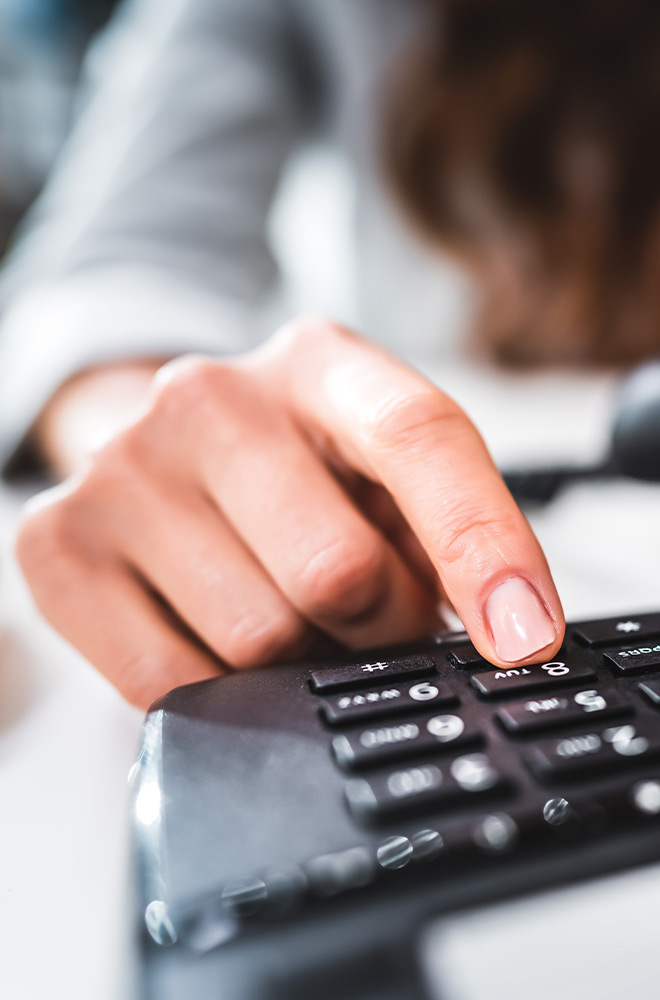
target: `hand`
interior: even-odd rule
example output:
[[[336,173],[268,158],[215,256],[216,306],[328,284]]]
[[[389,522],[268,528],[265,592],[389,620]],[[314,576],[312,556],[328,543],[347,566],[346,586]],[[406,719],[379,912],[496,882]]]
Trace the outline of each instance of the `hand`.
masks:
[[[561,606],[540,546],[502,481],[477,431],[450,397],[379,348],[327,323],[310,320],[290,324],[254,352],[229,361],[183,357],[159,369],[135,418],[94,453],[78,474],[28,504],[18,540],[18,555],[41,611],[136,705],[145,707],[173,686],[272,661],[293,658],[311,650],[322,635],[353,648],[408,640],[434,628],[440,593],[453,604],[479,651],[496,664],[511,666],[553,656],[564,634]]]

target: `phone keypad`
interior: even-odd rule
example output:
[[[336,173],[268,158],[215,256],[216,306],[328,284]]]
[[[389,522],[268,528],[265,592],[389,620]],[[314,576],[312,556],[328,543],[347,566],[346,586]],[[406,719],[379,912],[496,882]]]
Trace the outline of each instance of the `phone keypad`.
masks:
[[[202,720],[195,738],[222,762],[205,781],[210,818],[222,809],[219,837],[213,837],[208,870],[226,866],[221,899],[207,902],[240,922],[288,918],[309,904],[318,910],[326,899],[346,893],[388,892],[398,884],[436,904],[448,886],[447,899],[476,899],[481,889],[483,868],[500,865],[502,895],[513,876],[532,873],[538,888],[660,858],[660,661],[660,613],[569,625],[565,642],[554,660],[504,671],[485,660],[463,634],[444,635],[414,646],[373,650],[324,664],[293,664],[235,675],[172,692],[164,708],[166,724],[187,748],[195,718]],[[233,795],[239,832],[232,840],[224,816]],[[180,816],[202,799],[197,788],[178,807]],[[183,914],[177,926],[184,936],[198,925]],[[229,758],[241,780],[227,778],[223,763]],[[255,832],[255,800],[265,818]],[[246,738],[236,742],[241,724]]]
[[[577,808],[575,789],[594,781],[653,766],[660,758],[660,728],[647,718],[660,706],[660,683],[651,676],[639,683],[616,681],[630,671],[620,663],[634,660],[634,673],[660,671],[660,647],[636,646],[623,650],[621,635],[660,632],[660,614],[575,625],[555,660],[507,670],[492,667],[469,642],[450,642],[429,653],[387,658],[369,657],[363,664],[315,669],[309,683],[318,698],[319,716],[328,729],[328,749],[345,778],[346,806],[359,825],[368,826],[426,813],[453,819],[485,798],[497,808],[465,827],[464,839],[484,851],[495,850],[498,839],[511,850],[531,828],[565,834],[589,829],[589,815],[602,817],[604,806],[586,795]],[[633,795],[630,784],[618,796],[632,816],[653,816],[654,788],[660,788],[660,766]],[[529,808],[530,790],[551,786],[557,791]],[[428,838],[442,838],[446,854],[446,833],[429,826]],[[515,813],[520,802],[526,802],[524,817]]]

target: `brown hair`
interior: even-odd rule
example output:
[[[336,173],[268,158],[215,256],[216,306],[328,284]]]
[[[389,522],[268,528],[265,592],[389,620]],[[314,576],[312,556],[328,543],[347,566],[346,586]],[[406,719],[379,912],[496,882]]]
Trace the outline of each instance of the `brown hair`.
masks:
[[[660,351],[660,4],[657,0],[421,0],[429,20],[393,84],[385,119],[384,143],[389,171],[413,218],[430,239],[445,245],[476,273],[484,290],[477,325],[480,342],[501,360],[521,364],[541,362],[632,362]]]

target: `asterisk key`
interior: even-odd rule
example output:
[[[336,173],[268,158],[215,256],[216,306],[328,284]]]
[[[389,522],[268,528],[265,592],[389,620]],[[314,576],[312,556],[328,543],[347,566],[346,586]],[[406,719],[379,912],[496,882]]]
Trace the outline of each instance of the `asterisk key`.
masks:
[[[639,631],[641,626],[639,622],[629,621],[619,622],[616,626],[616,630],[627,633]]]

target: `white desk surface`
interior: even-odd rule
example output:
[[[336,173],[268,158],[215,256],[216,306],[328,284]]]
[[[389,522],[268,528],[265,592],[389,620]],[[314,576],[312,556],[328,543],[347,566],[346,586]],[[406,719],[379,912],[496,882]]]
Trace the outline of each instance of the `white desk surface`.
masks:
[[[127,775],[138,740],[141,714],[125,705],[111,687],[37,618],[9,553],[19,499],[7,492],[0,494],[0,532],[3,551],[0,586],[0,996],[9,1000],[125,1000],[130,969],[128,939],[131,920],[129,900]],[[532,520],[550,561],[568,616],[577,617],[660,608],[660,487],[619,483],[575,486]],[[500,461],[537,462],[596,457],[603,449],[612,403],[612,380],[547,375],[539,378],[514,379],[454,369],[445,371],[440,380],[469,410]],[[613,883],[611,904],[616,911],[618,886],[627,907],[638,900],[646,913],[650,891],[658,899],[660,876],[654,867],[645,878],[624,875]],[[459,990],[461,1000],[482,1000],[475,968]],[[544,904],[539,902],[537,916],[544,933],[555,927]],[[485,913],[473,931],[486,939],[494,919]],[[506,1000],[529,1000],[529,983],[522,993],[509,992]],[[472,932],[471,926],[451,954],[457,956]],[[525,927],[534,919],[534,905],[525,912]]]

